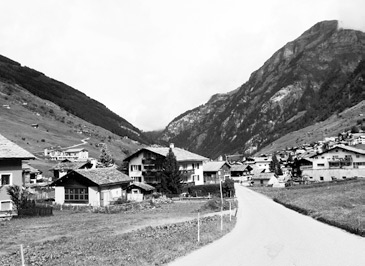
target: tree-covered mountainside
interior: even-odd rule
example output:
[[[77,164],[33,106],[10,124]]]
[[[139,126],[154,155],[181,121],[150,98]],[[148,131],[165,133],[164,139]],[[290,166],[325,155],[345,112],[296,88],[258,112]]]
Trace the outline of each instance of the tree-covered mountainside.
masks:
[[[261,68],[251,74],[250,79],[237,90],[224,94],[216,94],[205,104],[179,116],[169,124],[159,138],[160,142],[173,142],[177,145],[213,158],[221,154],[239,152],[254,152],[288,133],[327,119],[331,116],[357,104],[365,99],[364,73],[365,47],[365,33],[353,30],[338,28],[338,21],[323,21],[312,27],[295,40],[290,42],[273,54],[271,58],[267,60]]]
[[[42,73],[27,67],[23,66],[16,62],[10,59],[0,55],[0,81],[12,84],[17,84],[37,96],[46,100],[48,100],[56,104],[68,112],[84,120],[93,124],[104,128],[120,136],[125,136],[143,143],[148,143],[148,139],[135,127],[127,121],[110,110],[105,106],[99,102],[89,97],[83,93],[63,83],[48,77]]]

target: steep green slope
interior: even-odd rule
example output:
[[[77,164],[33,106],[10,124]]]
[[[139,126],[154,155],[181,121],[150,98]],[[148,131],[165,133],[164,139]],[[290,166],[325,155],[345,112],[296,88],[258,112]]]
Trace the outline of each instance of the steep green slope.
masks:
[[[50,78],[46,76],[42,73],[27,67],[23,67],[18,63],[10,59],[0,55],[0,80],[10,84],[17,84],[24,88],[33,94],[56,104],[68,112],[83,119],[95,125],[100,126],[120,136],[125,136],[143,143],[148,143],[147,138],[135,127],[127,121],[110,110],[102,104],[82,93],[63,83]]]

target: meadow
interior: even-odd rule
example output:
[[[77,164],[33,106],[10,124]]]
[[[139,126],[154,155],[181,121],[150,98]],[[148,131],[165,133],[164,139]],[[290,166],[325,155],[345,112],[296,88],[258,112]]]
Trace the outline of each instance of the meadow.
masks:
[[[235,217],[230,221],[229,216],[224,216],[223,231],[221,231],[221,218],[219,214],[211,217],[209,209],[202,208],[207,201],[182,201],[162,205],[142,211],[132,211],[110,214],[89,212],[73,210],[54,211],[54,215],[49,217],[15,219],[1,222],[0,265],[21,265],[20,245],[23,244],[25,264],[30,265],[163,265],[219,238],[233,229],[235,222]],[[200,216],[200,242],[197,238],[197,222],[198,212]]]
[[[311,185],[294,186],[287,188],[255,187],[252,189],[269,197],[285,206],[321,221],[341,228],[357,235],[365,236],[365,179],[360,179],[356,180],[320,183]]]

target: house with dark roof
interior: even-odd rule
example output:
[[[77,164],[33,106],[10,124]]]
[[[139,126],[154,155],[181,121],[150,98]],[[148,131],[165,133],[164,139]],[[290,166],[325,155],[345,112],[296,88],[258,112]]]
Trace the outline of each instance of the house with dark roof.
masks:
[[[161,183],[160,175],[161,175],[163,163],[171,147],[179,166],[179,168],[185,175],[184,183],[204,184],[203,173],[203,162],[209,160],[208,158],[171,145],[170,148],[166,147],[144,147],[123,160],[128,163],[128,175],[135,181],[143,183],[147,183],[153,186]]]
[[[37,183],[40,179],[37,177],[41,177],[42,171],[39,170],[33,167],[28,163],[27,162],[23,162],[22,165],[22,170],[23,176],[25,183],[25,185]]]
[[[65,175],[69,172],[74,170],[83,169],[89,169],[94,167],[94,164],[89,161],[80,162],[78,161],[71,161],[67,159],[60,162],[50,169],[50,171],[53,171],[54,179],[57,179]]]
[[[224,181],[226,179],[231,178],[231,167],[227,162],[223,161],[208,161],[210,162],[205,162],[203,163],[204,183],[207,184],[219,184],[220,181]]]
[[[35,159],[35,156],[1,135],[0,136],[0,211],[11,211],[13,208],[13,204],[11,200],[9,195],[7,194],[6,187],[13,185],[23,187],[25,183],[24,177],[22,173],[22,160]]]
[[[76,204],[96,206],[107,206],[113,201],[119,198],[127,198],[126,189],[132,180],[130,177],[114,168],[94,168],[92,169],[80,169],[74,170],[61,177],[52,183],[51,186],[55,186],[55,202],[59,204]]]
[[[151,197],[152,193],[156,191],[155,187],[152,186],[145,183],[137,182],[132,182],[127,188],[127,199],[131,201],[141,201],[150,197]]]
[[[310,163],[304,167],[301,165],[302,174],[308,177],[309,181],[331,181],[337,179],[344,179],[356,177],[365,177],[365,150],[357,148],[350,146],[341,145],[337,145],[327,150],[319,153],[313,154],[304,159],[312,163]]]

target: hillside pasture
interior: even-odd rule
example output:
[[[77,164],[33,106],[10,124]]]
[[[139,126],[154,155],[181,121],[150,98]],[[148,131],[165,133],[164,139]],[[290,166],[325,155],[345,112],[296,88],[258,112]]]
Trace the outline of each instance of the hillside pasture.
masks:
[[[300,212],[327,223],[344,229],[350,232],[365,236],[365,179],[359,179],[357,180],[336,182],[320,183],[317,185],[304,185],[285,188],[259,187],[253,187],[252,189],[269,197],[282,204]]]

